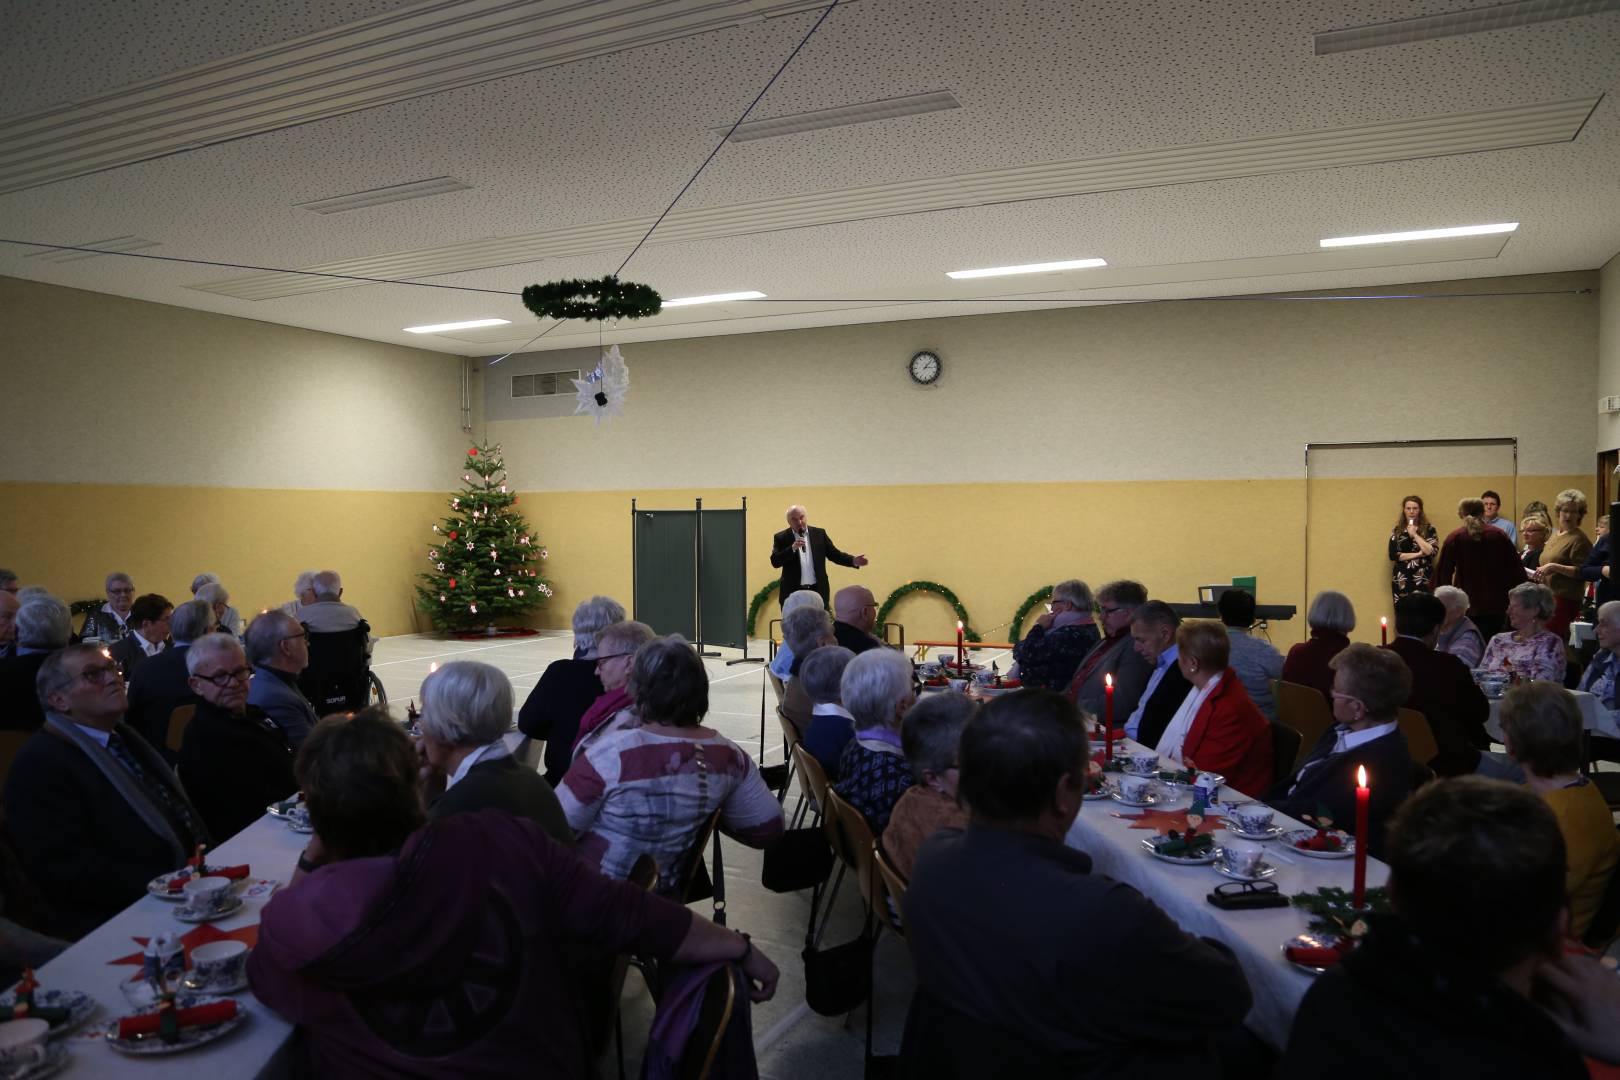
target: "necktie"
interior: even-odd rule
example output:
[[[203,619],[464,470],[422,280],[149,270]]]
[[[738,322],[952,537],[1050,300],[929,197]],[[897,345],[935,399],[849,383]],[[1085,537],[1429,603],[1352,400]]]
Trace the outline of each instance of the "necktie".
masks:
[[[108,750],[123,767],[129,771],[171,820],[182,828],[185,834],[180,837],[184,849],[191,850],[204,836],[191,808],[179,794],[160,778],[152,776],[141,763],[138,757],[117,733],[110,733],[108,743]]]

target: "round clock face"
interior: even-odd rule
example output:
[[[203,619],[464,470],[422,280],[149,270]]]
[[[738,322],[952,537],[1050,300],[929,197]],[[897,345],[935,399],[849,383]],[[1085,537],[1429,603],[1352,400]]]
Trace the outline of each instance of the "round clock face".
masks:
[[[909,362],[909,374],[918,385],[929,385],[933,383],[939,378],[942,368],[941,360],[936,354],[926,351],[921,351],[914,355]]]

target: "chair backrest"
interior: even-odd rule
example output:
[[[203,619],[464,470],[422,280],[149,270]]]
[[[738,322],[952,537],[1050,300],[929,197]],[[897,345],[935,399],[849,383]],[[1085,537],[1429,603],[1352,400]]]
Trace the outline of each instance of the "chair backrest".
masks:
[[[776,711],[778,719],[786,744],[790,748],[802,742],[804,731],[783,708],[779,706]]]
[[[367,705],[370,693],[366,652],[369,628],[363,623],[351,630],[309,633],[309,664],[298,677],[299,686],[319,716],[359,710]]]
[[[827,794],[830,788],[830,783],[819,761],[803,746],[802,742],[795,742],[791,747],[791,753],[803,782],[816,806],[825,814]]]
[[[796,679],[787,686],[779,708],[801,733],[808,731],[814,716],[814,706],[805,690],[801,680]]]
[[[583,1002],[582,1007],[584,1024],[590,1039],[592,1052],[600,1055],[614,1031],[614,1019],[617,1015],[624,984],[631,961],[630,953],[619,953],[614,956],[603,991],[593,1002]],[[626,880],[645,891],[650,891],[656,884],[658,876],[657,860],[649,853],[642,853],[632,866]],[[575,955],[575,963],[585,962],[585,955]],[[601,985],[587,979],[587,985]]]
[[[702,824],[694,836],[691,844],[683,854],[677,878],[677,886],[672,895],[684,904],[691,893],[697,870],[720,819],[721,811],[717,808]]]
[[[1426,764],[1438,756],[1439,748],[1424,712],[1403,707],[1398,710],[1398,726],[1406,740],[1412,761],[1417,764]]]
[[[1293,764],[1298,757],[1303,741],[1301,734],[1289,726],[1273,720],[1270,724],[1273,751],[1273,773],[1272,782],[1276,783],[1291,776]]]
[[[12,765],[19,751],[32,735],[28,731],[0,731],[0,787],[2,787]]]
[[[736,979],[729,964],[715,971],[706,981],[703,1001],[682,1055],[678,1071],[679,1080],[706,1080],[712,1068],[735,1009],[736,999]]]
[[[880,845],[876,845],[873,854],[873,861],[877,874],[878,896],[873,902],[874,911],[885,926],[901,938],[906,936],[902,920],[904,916],[904,899],[907,887],[907,883],[884,854]]]
[[[781,678],[768,668],[766,668],[766,674],[770,684],[773,689],[778,705],[782,702],[785,692],[785,686]]]
[[[1282,680],[1273,680],[1272,685],[1277,707],[1278,720],[1301,735],[1301,743],[1288,774],[1293,775],[1323,733],[1334,725],[1331,709],[1321,692],[1315,688]]]
[[[828,788],[826,812],[836,823],[837,840],[834,844],[834,852],[855,874],[860,891],[869,904],[876,905],[878,901],[875,880],[877,876],[873,858],[875,838],[864,814],[845,800],[834,789]]]
[[[194,715],[196,707],[193,703],[175,707],[170,714],[168,721],[165,738],[166,747],[177,754],[181,747],[185,730]]]

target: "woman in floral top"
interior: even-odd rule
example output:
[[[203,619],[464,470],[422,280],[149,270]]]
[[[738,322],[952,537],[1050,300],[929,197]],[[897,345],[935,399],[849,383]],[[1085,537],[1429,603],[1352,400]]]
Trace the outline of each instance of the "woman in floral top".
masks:
[[[1512,630],[1498,634],[1491,638],[1480,664],[1481,669],[1515,675],[1527,680],[1542,680],[1562,683],[1565,672],[1565,650],[1560,636],[1545,630],[1545,623],[1554,614],[1555,604],[1552,592],[1544,585],[1525,583],[1510,590],[1507,617]]]
[[[856,656],[846,667],[840,686],[843,705],[854,716],[855,737],[846,744],[840,759],[835,791],[865,816],[874,835],[880,835],[888,824],[894,806],[914,781],[911,767],[905,757],[900,733],[902,718],[915,702],[909,662],[895,649],[871,649]]]
[[[1393,598],[1397,601],[1410,594],[1430,592],[1434,557],[1439,547],[1437,531],[1427,519],[1422,499],[1416,495],[1409,495],[1403,501],[1402,512],[1391,532],[1388,545],[1388,557],[1393,564],[1392,583]]]

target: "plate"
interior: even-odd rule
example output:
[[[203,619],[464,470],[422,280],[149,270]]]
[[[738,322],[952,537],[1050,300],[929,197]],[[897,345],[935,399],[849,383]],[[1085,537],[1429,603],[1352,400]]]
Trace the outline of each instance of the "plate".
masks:
[[[1296,968],[1314,976],[1326,973],[1330,968],[1301,963],[1288,957],[1287,951],[1291,947],[1320,948],[1334,946],[1338,939],[1332,935],[1321,935],[1307,932],[1297,935],[1282,944],[1281,948],[1285,961]]]
[[[1273,825],[1257,833],[1248,832],[1236,827],[1231,818],[1223,818],[1222,828],[1236,838],[1259,842],[1269,841],[1277,838],[1283,831],[1280,826]]]
[[[1254,875],[1243,875],[1230,868],[1223,862],[1217,861],[1212,865],[1215,870],[1223,875],[1238,881],[1258,881],[1273,877],[1277,872],[1277,867],[1269,863],[1262,861],[1259,868]]]
[[[1341,832],[1345,845],[1338,851],[1317,851],[1296,847],[1297,842],[1316,835],[1317,829],[1298,829],[1281,833],[1281,840],[1286,843],[1290,851],[1305,857],[1321,859],[1340,859],[1353,857],[1355,853],[1354,838]]]
[[[1094,792],[1088,792],[1083,795],[1084,800],[1089,801],[1108,799],[1112,797],[1110,789],[1105,785]]]
[[[245,969],[237,980],[228,984],[211,984],[196,986],[185,984],[187,989],[195,993],[206,995],[226,995],[249,989],[249,983]]]
[[[1155,848],[1150,840],[1144,839],[1141,844],[1153,857],[1171,864],[1187,866],[1214,864],[1220,857],[1222,851],[1218,845],[1214,847],[1204,854],[1193,857],[1186,857],[1163,854]]]
[[[227,918],[234,914],[242,908],[244,903],[240,896],[233,896],[225,908],[215,912],[199,912],[187,906],[183,905],[174,909],[174,916],[184,922],[193,923],[210,922]]]
[[[60,1043],[49,1043],[47,1047],[46,1058],[38,1065],[15,1071],[7,1071],[3,1073],[5,1080],[38,1080],[55,1074],[63,1069],[69,1061],[69,1053],[67,1045]],[[51,1037],[55,1037],[54,1030]]]
[[[298,824],[290,816],[283,819],[289,831],[301,834],[314,834],[314,829],[312,823]]]
[[[136,1039],[121,1039],[117,1037],[116,1019],[104,1029],[104,1038],[107,1045],[115,1051],[132,1056],[152,1056],[179,1053],[216,1040],[240,1026],[249,1016],[243,1003],[238,999],[236,1014],[231,1019],[209,1027],[182,1029],[176,1042],[169,1043],[154,1035]],[[176,996],[176,1004],[183,1008],[219,1000],[216,996],[183,993]]]
[[[1168,802],[1175,801],[1175,795],[1161,791],[1150,791],[1145,799],[1141,801],[1127,799],[1122,792],[1116,789],[1110,789],[1109,797],[1126,806],[1141,808],[1156,806]]]
[[[35,1006],[48,1007],[63,1007],[69,1010],[68,1018],[49,1030],[49,1038],[55,1039],[75,1029],[97,1011],[98,1002],[88,994],[79,990],[50,989],[34,991]],[[0,1003],[10,1007],[16,1000],[16,991],[9,991],[0,996]]]

